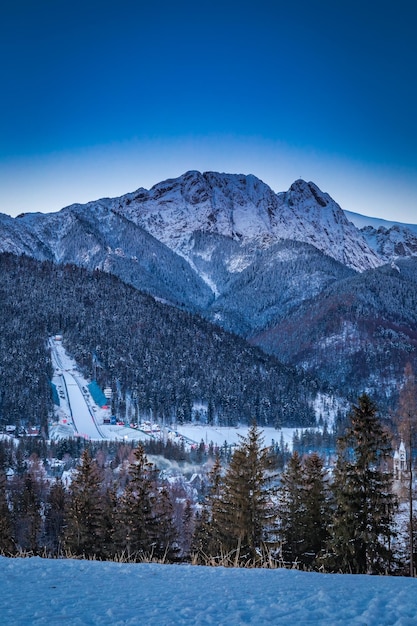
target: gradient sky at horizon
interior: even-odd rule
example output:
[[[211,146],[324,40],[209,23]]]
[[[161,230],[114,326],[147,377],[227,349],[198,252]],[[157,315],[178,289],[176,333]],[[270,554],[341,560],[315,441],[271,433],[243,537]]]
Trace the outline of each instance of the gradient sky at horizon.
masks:
[[[0,212],[15,215],[24,211],[55,211],[67,205],[126,193],[178,175],[190,169],[255,174],[277,191],[285,191],[296,178],[312,180],[346,210],[416,224],[417,220],[417,6],[413,0],[339,0],[301,0],[292,3],[275,0],[152,1],[130,0],[3,0],[0,12]]]

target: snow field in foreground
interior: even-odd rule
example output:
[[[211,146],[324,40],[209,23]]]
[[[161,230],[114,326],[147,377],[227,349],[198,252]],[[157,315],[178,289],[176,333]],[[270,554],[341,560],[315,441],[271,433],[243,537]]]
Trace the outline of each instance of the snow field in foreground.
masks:
[[[315,624],[320,625],[414,626],[417,622],[417,580],[398,577],[383,577],[308,573],[292,570],[238,569],[214,568],[183,565],[135,564],[74,560],[47,560],[37,557],[25,559],[8,559],[0,556],[0,623],[9,626],[33,626],[67,624],[72,626],[89,625],[127,626],[200,625],[284,624],[301,625]]]

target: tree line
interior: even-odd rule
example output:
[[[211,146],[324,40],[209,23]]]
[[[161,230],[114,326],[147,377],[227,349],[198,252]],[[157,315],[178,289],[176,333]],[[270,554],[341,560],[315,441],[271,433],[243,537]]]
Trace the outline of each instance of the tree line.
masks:
[[[337,461],[332,478],[325,469],[323,460],[316,452],[302,457],[295,450],[277,484],[268,470],[268,456],[262,448],[258,430],[254,426],[241,448],[236,451],[224,476],[220,473],[218,465],[214,466],[211,481],[212,486],[196,532],[197,550],[201,563],[227,554],[233,564],[245,563],[262,564],[273,555],[281,564],[292,567],[296,564],[301,567],[348,573],[393,573],[401,566],[394,550],[396,500],[392,490],[392,474],[389,462],[391,457],[390,438],[378,419],[376,407],[367,395],[363,395],[352,409],[347,428],[337,444]]]
[[[116,473],[106,473],[105,465],[85,449],[68,485],[59,479],[47,485],[36,463],[14,481],[3,477],[0,483],[0,548],[4,554],[14,554],[19,551],[109,559],[143,560],[153,558],[171,562],[190,560],[200,564],[294,566],[325,571],[355,573],[403,573],[407,557],[401,556],[397,544],[395,519],[396,499],[393,493],[390,438],[377,415],[377,408],[367,395],[362,395],[352,407],[344,434],[337,440],[337,460],[332,472],[325,468],[323,460],[316,452],[302,456],[294,450],[283,473],[277,475],[269,450],[263,446],[262,430],[254,423],[226,465],[217,454],[212,466],[203,502],[162,478],[154,464],[149,461],[142,446],[130,450]]]
[[[394,267],[389,264],[344,278],[340,277],[329,284],[314,297],[301,301],[295,300],[295,306],[251,339],[252,343],[275,355],[284,363],[303,363],[303,369],[336,389],[343,390],[343,395],[351,400],[357,397],[366,388],[383,411],[393,410],[398,402],[398,388],[396,383],[408,361],[416,370],[417,293],[417,258],[401,259]],[[307,276],[311,276],[306,267]]]

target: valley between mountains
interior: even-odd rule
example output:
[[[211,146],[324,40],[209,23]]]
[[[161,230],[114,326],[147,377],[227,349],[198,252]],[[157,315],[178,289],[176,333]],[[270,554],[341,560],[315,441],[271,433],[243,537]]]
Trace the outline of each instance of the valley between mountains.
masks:
[[[51,214],[26,213],[14,218],[0,214],[1,332],[2,407],[19,420],[34,414],[23,394],[6,391],[23,383],[17,370],[24,363],[25,381],[38,378],[35,406],[47,403],[41,414],[48,414],[47,390],[48,368],[45,347],[48,336],[63,331],[68,349],[91,377],[94,358],[103,383],[116,385],[121,396],[139,393],[144,410],[168,417],[179,414],[188,420],[196,403],[205,406],[210,418],[228,424],[257,417],[261,424],[312,424],[317,416],[317,394],[342,407],[365,391],[372,395],[383,412],[395,408],[406,363],[417,369],[417,226],[377,220],[346,212],[313,183],[297,179],[288,191],[277,193],[253,175],[192,172],[116,198],[105,198],[83,205],[75,204]],[[21,343],[19,334],[30,338],[30,350]]]

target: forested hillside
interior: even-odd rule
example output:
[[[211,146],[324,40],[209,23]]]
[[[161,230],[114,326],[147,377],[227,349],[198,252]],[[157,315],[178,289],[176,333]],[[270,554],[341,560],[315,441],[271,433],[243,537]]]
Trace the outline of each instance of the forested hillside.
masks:
[[[314,422],[312,403],[317,390],[316,384],[295,370],[281,365],[277,360],[250,346],[242,339],[228,333],[200,318],[163,304],[125,284],[115,277],[98,271],[92,272],[68,265],[60,266],[6,253],[0,256],[0,348],[0,416],[3,423],[40,424],[46,433],[48,416],[52,411],[52,398],[50,390],[51,368],[47,345],[48,337],[58,332],[63,334],[66,348],[90,376],[95,372],[100,383],[113,386],[122,408],[126,393],[135,398],[141,413],[164,419],[187,420],[191,418],[193,403],[203,403],[207,408],[209,421],[216,418],[223,424],[233,425],[240,421],[249,422],[255,417],[260,425],[308,425]]]
[[[207,314],[213,319],[219,319],[222,326],[247,338],[259,330],[269,326],[278,320],[285,319],[304,302],[308,302],[319,294],[329,285],[355,275],[354,271],[321,252],[311,245],[289,240],[285,240],[263,250],[250,254],[250,246],[240,248],[240,257],[243,261],[250,260],[242,271],[228,274],[228,279],[220,294],[207,310]],[[211,264],[217,269],[221,264],[215,265],[215,255],[212,253]],[[198,265],[197,254],[193,264]],[[209,237],[206,235],[199,238],[205,238],[210,242]],[[223,250],[227,246],[223,242]],[[215,278],[217,284],[217,274]]]
[[[288,191],[276,194],[256,176],[190,171],[179,177],[158,183],[150,190],[141,189],[116,198],[105,198],[82,205],[77,203],[54,213],[24,213],[14,219],[0,215],[0,250],[62,265],[75,265],[91,271],[101,270],[162,302],[202,318],[240,337],[291,367],[302,370],[352,401],[366,390],[384,411],[395,409],[406,363],[417,368],[417,295],[414,227],[393,223],[389,229],[375,221],[371,231],[359,229],[336,202],[313,183],[297,180]],[[84,323],[72,336],[72,323],[64,332],[68,347],[91,369],[91,354],[96,353],[103,366],[97,373],[114,387],[120,377],[121,403],[126,392],[147,411],[188,420],[193,402],[204,401],[210,412],[229,422],[254,412],[269,420],[293,419],[285,408],[282,416],[274,406],[269,380],[258,384],[259,392],[255,405],[248,397],[255,394],[253,378],[241,380],[243,368],[230,351],[233,366],[226,377],[214,373],[221,368],[214,358],[207,361],[213,375],[210,390],[207,375],[198,373],[202,363],[191,366],[192,376],[188,378],[189,350],[204,353],[203,342],[186,337],[188,325],[171,311],[169,325],[173,350],[180,344],[188,345],[178,358],[186,364],[175,363],[178,374],[171,378],[168,356],[154,360],[159,350],[171,353],[162,339],[160,344],[146,325],[132,336],[131,350],[124,349],[125,326],[121,320],[118,343],[100,338],[85,306],[75,317]],[[103,322],[103,334],[112,337],[118,324]],[[224,343],[215,350],[222,362],[229,359]],[[118,317],[110,296],[106,307]],[[164,335],[164,322],[158,321],[157,333]],[[369,219],[359,215],[360,228]],[[207,328],[200,319],[198,328]],[[159,321],[159,308],[153,313]],[[162,375],[168,381],[161,387]],[[151,377],[158,392],[153,392]],[[242,352],[248,349],[242,341]]]
[[[417,258],[398,261],[397,265],[388,265],[340,280],[329,285],[317,296],[301,303],[277,323],[252,337],[251,341],[287,363],[301,363],[310,373],[335,385],[353,398],[365,389],[376,398],[381,408],[395,407],[405,365],[409,362],[417,370]]]

